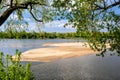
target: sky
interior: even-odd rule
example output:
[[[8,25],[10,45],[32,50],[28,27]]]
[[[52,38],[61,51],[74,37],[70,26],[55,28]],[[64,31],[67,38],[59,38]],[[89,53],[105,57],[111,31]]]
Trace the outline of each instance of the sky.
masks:
[[[28,29],[26,30],[30,31],[34,31],[39,32],[37,31],[51,32],[57,32],[61,33],[70,32],[76,32],[76,29],[71,27],[70,25],[65,27],[64,28],[64,24],[65,24],[69,21],[67,20],[62,20],[58,21],[60,20],[56,20],[46,23],[43,24],[41,23],[40,22],[38,27],[36,27],[36,24],[33,20],[33,22],[28,20],[29,26],[28,24]],[[3,24],[1,28],[0,26],[0,30],[4,30],[4,26]]]
[[[54,21],[43,24],[40,23],[40,28],[39,26],[40,29],[39,30],[47,32],[75,32],[76,30],[76,29],[71,27],[71,25],[70,25],[66,27],[64,27],[64,24],[68,22],[68,20],[59,20],[61,21],[57,20],[54,20]],[[27,11],[26,13],[28,13],[24,15],[25,19],[29,24],[28,26],[30,27],[28,28],[30,32],[31,31],[38,31],[38,29],[35,24],[35,21],[31,20],[30,15]],[[119,7],[114,7],[113,10],[114,10],[116,14],[120,14],[120,9],[117,8]],[[0,26],[0,29],[3,29],[4,24],[1,28]],[[15,14],[14,17],[17,17]],[[13,15],[10,16],[13,17]]]
[[[52,21],[44,24],[41,23],[40,25],[42,26],[39,26],[40,30],[46,32],[58,32],[62,33],[69,32],[76,32],[76,29],[71,27],[70,25],[65,27],[64,28],[64,24],[68,22],[67,20],[59,20],[61,21],[57,20]],[[31,23],[29,24],[29,28],[30,32],[32,30],[38,31],[38,27],[35,26],[35,23]]]
[[[24,17],[25,21],[27,21],[29,25],[28,26],[27,32],[28,31],[37,31],[35,32],[39,31],[50,32],[57,32],[61,33],[70,32],[76,32],[76,29],[71,27],[70,25],[65,27],[64,28],[64,24],[65,24],[69,21],[67,20],[53,20],[53,21],[42,24],[43,23],[39,23],[39,25],[40,26],[36,27],[36,24],[34,20],[32,19],[31,18],[30,14],[27,12],[25,12]],[[8,20],[11,18],[13,18],[14,15],[14,19],[17,18],[17,15],[13,14],[12,13]],[[0,28],[0,30],[3,30],[4,32],[4,27],[6,23],[4,23]],[[25,25],[21,26],[22,27]]]
[[[51,22],[45,24],[45,25],[42,29],[43,31],[48,32],[75,32],[76,30],[76,29],[71,27],[70,25],[65,27],[64,28],[64,24],[68,22],[67,20],[62,20],[60,21],[56,20]]]

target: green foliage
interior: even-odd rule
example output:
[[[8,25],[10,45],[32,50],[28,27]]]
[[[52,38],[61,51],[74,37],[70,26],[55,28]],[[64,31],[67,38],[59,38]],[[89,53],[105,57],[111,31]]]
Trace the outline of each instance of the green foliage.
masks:
[[[0,38],[3,39],[54,39],[58,38],[63,39],[71,39],[78,38],[82,38],[86,35],[82,36],[80,35],[73,32],[74,33],[59,33],[53,32],[53,33],[39,32],[28,32],[24,31],[16,32],[10,31],[2,32],[1,30],[0,34]]]
[[[1,51],[0,54],[0,80],[33,80],[33,78],[34,80],[33,75],[30,70],[30,64],[22,65],[20,62],[20,54],[21,54],[17,49],[16,52],[17,57],[14,59],[13,60],[12,56],[6,55],[6,60],[3,53]]]
[[[12,25],[17,26],[13,28],[15,28],[23,26],[27,26],[29,24],[30,20],[33,21],[35,21],[37,26],[38,24],[37,22],[44,22],[42,23],[47,22],[53,20],[53,15],[55,15],[53,10],[50,4],[50,0],[1,0],[0,9],[0,18],[8,17],[5,19],[6,23],[5,26],[4,24],[5,28],[8,28],[14,26]],[[13,11],[11,10],[10,12],[10,8],[13,9],[11,8],[15,9]],[[10,17],[8,14],[9,12],[11,15]],[[0,26],[4,23],[4,22],[0,24]],[[9,20],[8,18],[9,16]],[[1,20],[0,22],[2,22]]]
[[[120,7],[117,7],[120,5],[120,1],[118,0],[52,0],[54,1],[53,6],[58,9],[57,13],[60,12],[58,15],[63,15],[64,17],[65,18],[69,20],[69,23],[67,24],[72,24],[73,26],[73,27],[77,28],[77,33],[79,34],[83,33],[82,34],[86,35],[85,39],[87,39],[90,44],[91,48],[96,49],[94,50],[102,51],[102,52],[106,51],[106,47],[105,44],[110,44],[111,48],[109,49],[113,51],[116,50],[118,52],[120,52],[120,35],[119,37],[120,31],[120,15],[116,13],[116,8],[119,12],[120,8]],[[107,31],[105,32],[107,33],[102,33],[103,30]],[[114,10],[113,7],[116,7]]]

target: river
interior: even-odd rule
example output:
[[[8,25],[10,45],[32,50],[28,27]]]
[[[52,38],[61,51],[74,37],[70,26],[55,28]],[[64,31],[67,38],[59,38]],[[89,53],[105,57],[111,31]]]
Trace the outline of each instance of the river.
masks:
[[[75,39],[77,40],[71,39],[20,39],[22,40],[18,39],[1,39],[0,42],[0,52],[4,52],[4,54],[7,54],[14,55],[16,50],[17,49],[22,52],[32,49],[38,48],[42,48],[45,47],[41,45],[48,43],[53,43],[68,42],[72,42],[81,41],[85,41],[83,40],[79,40]]]
[[[108,55],[104,57],[99,57],[95,55],[87,55],[89,56],[85,56],[74,58],[65,59],[61,60],[57,60],[52,62],[40,63],[36,63],[34,62],[31,68],[31,69],[35,76],[36,80],[120,80],[120,69],[119,71],[120,65],[120,57],[116,56],[112,56]],[[37,48],[43,47],[42,44],[46,43],[50,43],[67,42],[75,42],[80,40],[63,39],[50,39],[42,40],[28,39],[22,40],[8,39],[6,40],[0,40],[0,51],[1,51],[8,54],[14,55],[16,49],[18,49],[22,52],[32,49]],[[83,41],[82,39],[81,41]]]

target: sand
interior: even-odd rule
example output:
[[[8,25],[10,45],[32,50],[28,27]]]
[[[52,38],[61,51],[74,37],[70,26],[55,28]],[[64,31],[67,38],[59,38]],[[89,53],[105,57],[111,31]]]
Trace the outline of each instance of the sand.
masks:
[[[86,42],[71,42],[69,43],[55,43],[43,44],[43,46],[53,46],[55,47],[43,48],[29,50],[25,52],[24,51],[21,55],[21,61],[37,61],[44,62],[48,62],[60,59],[70,58],[82,56],[87,55],[99,53],[96,51],[94,51],[91,49],[90,48]],[[15,58],[15,57],[16,56],[12,57]]]

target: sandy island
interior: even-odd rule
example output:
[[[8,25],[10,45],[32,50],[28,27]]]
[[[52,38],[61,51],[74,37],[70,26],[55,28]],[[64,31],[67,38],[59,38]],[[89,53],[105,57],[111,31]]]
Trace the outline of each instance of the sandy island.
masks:
[[[69,43],[55,43],[43,44],[43,46],[53,46],[55,47],[43,48],[29,50],[25,52],[22,53],[21,57],[21,61],[36,61],[45,62],[49,62],[55,60],[67,58],[77,57],[87,55],[99,53],[96,51],[91,50],[87,43],[85,42],[71,42]]]

